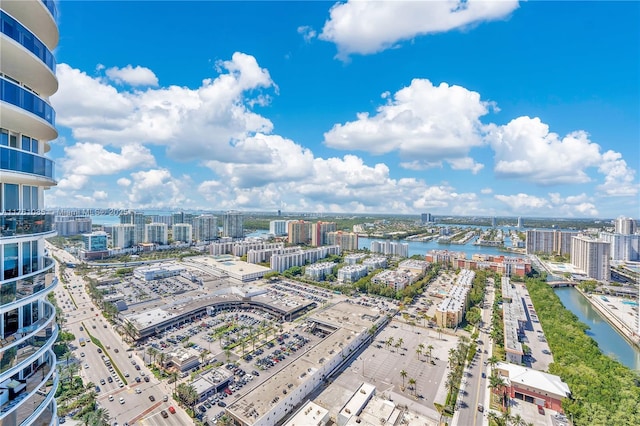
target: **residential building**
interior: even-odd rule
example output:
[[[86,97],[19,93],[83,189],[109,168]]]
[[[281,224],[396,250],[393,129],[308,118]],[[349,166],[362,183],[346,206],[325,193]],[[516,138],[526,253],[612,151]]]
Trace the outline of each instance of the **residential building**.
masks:
[[[354,264],[352,265],[348,265],[343,267],[338,270],[338,281],[343,282],[354,282],[368,274],[368,269],[366,265],[360,264]]]
[[[120,224],[130,224],[134,225],[134,245],[136,245],[145,242],[145,232],[146,218],[144,213],[131,211],[131,212],[121,214],[119,217],[120,219]]]
[[[372,241],[370,244],[370,251],[373,253],[382,253],[382,254],[400,257],[409,257],[409,243],[399,243],[386,240],[384,241]]]
[[[604,232],[599,235],[601,240],[610,243],[610,258],[614,261],[640,261],[640,234],[621,234],[615,233],[615,234]]]
[[[193,235],[193,240],[200,242],[212,241],[217,239],[219,235],[219,230],[218,226],[217,217],[210,215],[201,215],[194,218],[192,223]]]
[[[145,225],[145,243],[151,243],[161,245],[167,245],[168,241],[168,228],[166,224],[162,223],[151,223]]]
[[[55,216],[55,228],[59,236],[71,236],[86,233],[90,233],[92,229],[92,221],[90,217],[72,216]]]
[[[288,244],[300,244],[307,245],[311,244],[312,234],[312,223],[301,220],[297,221],[289,221],[287,225],[288,229]]]
[[[233,238],[244,238],[243,217],[243,213],[238,211],[229,211],[224,214],[223,219],[223,236]]]
[[[287,222],[289,221],[283,220],[272,220],[274,221],[270,221],[269,232],[271,234],[277,237],[278,236],[282,236],[287,235],[288,230],[287,229]]]
[[[440,327],[451,328],[455,328],[464,320],[466,311],[469,304],[469,294],[470,288],[465,286],[453,285],[446,298],[441,301],[437,307],[435,315],[437,325]]]
[[[282,272],[294,266],[303,266],[309,263],[313,263],[330,255],[339,255],[341,251],[339,246],[335,245],[333,246],[324,246],[307,250],[303,250],[300,248],[295,252],[279,254],[275,254],[271,256],[270,263],[271,269],[278,272]]]
[[[367,267],[368,271],[370,271],[378,269],[383,269],[387,267],[387,261],[386,257],[380,256],[372,256],[362,261],[362,264]]]
[[[367,254],[363,253],[353,253],[344,256],[344,262],[348,264],[349,265],[354,265],[358,263],[362,263],[362,262],[367,256]]]
[[[517,222],[517,228],[522,228],[524,227],[524,223],[522,218],[520,217],[518,217]]]
[[[316,281],[321,281],[325,279],[325,277],[331,274],[336,264],[332,262],[322,262],[310,265],[305,267],[305,276],[306,276]]]
[[[55,355],[52,349],[59,332],[55,319],[55,308],[48,300],[48,296],[56,286],[55,263],[45,248],[45,239],[56,235],[54,228],[54,214],[45,214],[44,191],[55,185],[54,163],[44,155],[50,150],[49,142],[59,137],[55,125],[55,113],[48,98],[57,91],[56,62],[53,53],[59,41],[56,1],[0,1],[0,158],[0,284],[1,288],[0,309],[0,425],[57,425],[58,421],[54,396],[59,384]]]
[[[358,234],[351,232],[336,231],[334,232],[328,232],[326,240],[326,244],[331,245],[339,245],[343,251],[353,251],[358,250]]]
[[[180,212],[178,213],[173,213],[171,216],[173,225],[178,224],[193,224],[193,221],[194,215],[188,213]]]
[[[424,224],[430,224],[434,222],[434,218],[433,218],[432,214],[428,213],[422,213],[421,216],[421,223]]]
[[[599,281],[610,281],[610,243],[605,241],[598,240],[585,236],[577,236],[572,238],[571,263],[577,268],[584,272],[587,277]]]
[[[112,226],[112,247],[117,248],[125,249],[133,247],[135,244],[135,225],[131,224],[119,224]]]
[[[619,217],[615,222],[615,233],[625,235],[629,235],[637,233],[637,225],[635,221],[631,218],[623,217]]]
[[[193,240],[192,236],[193,234],[193,229],[192,225],[184,223],[181,223],[172,225],[172,234],[174,242],[183,242],[189,244],[191,244]]]
[[[571,239],[580,233],[573,231],[547,230],[526,230],[526,254],[534,254],[538,253],[564,255],[570,253],[571,249]]]
[[[312,224],[311,235],[311,245],[317,247],[330,244],[327,239],[330,232],[337,232],[337,224],[334,222],[324,222],[320,221]],[[337,244],[336,242],[331,244]]]

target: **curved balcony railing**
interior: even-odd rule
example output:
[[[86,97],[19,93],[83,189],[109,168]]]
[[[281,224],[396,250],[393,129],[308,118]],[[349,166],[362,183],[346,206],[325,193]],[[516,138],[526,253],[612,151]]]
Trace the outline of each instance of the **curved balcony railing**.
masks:
[[[53,180],[55,171],[55,163],[51,160],[45,157],[24,151],[4,146],[0,146],[0,169],[15,172],[27,173],[48,178]]]
[[[37,57],[54,73],[56,68],[56,61],[54,56],[48,48],[30,31],[19,22],[5,12],[0,12],[0,31],[17,42]]]
[[[20,370],[45,354],[51,348],[58,336],[58,327],[52,319],[44,323],[39,331],[11,346],[0,348],[0,375],[4,378],[10,377]]]
[[[14,214],[2,213],[0,216],[0,236],[4,238],[16,236],[21,236],[52,232],[54,229],[54,225],[55,215],[43,213],[41,214]]]
[[[50,258],[44,258],[44,265],[43,269],[33,274],[25,276],[9,281],[3,282],[0,286],[0,307],[30,298],[37,298],[40,293],[46,293],[52,289],[57,283],[57,279],[54,272],[54,268],[55,262]]]
[[[9,400],[0,406],[0,422],[5,423],[18,425],[25,424],[29,424],[44,411],[48,409],[48,403],[54,395],[58,384],[58,378],[55,372],[55,356],[50,350],[45,358],[45,362],[41,363],[26,380],[14,380],[15,384],[13,395],[9,394]]]
[[[50,125],[55,127],[55,111],[47,102],[35,94],[12,82],[4,78],[0,78],[0,100],[9,103],[27,111],[47,121]]]
[[[57,8],[54,0],[41,0],[44,5],[48,9],[55,21],[57,21],[58,18],[57,13]]]

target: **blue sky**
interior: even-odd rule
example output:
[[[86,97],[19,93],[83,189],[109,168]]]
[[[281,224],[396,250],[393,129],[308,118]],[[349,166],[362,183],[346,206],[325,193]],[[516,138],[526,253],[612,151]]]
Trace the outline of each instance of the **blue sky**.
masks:
[[[612,218],[622,215],[640,218],[639,178],[640,160],[640,2],[435,2],[274,2],[62,1],[58,4],[60,40],[57,50],[59,89],[52,99],[60,135],[49,155],[55,160],[58,186],[47,192],[47,204],[52,207],[109,207],[113,208],[296,211],[351,213],[391,213],[451,215]]]

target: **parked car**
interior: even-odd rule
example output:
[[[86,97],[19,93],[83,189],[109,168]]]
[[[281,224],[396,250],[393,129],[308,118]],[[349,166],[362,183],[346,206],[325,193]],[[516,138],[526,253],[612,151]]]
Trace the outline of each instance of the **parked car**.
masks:
[[[166,419],[167,417],[168,419],[168,413],[164,410],[161,411],[161,416]]]
[[[169,406],[169,408],[168,409],[171,414],[175,414],[176,412],[175,408],[173,406]]]
[[[155,401],[155,397],[153,395],[149,395],[149,399],[152,403],[153,402]]]

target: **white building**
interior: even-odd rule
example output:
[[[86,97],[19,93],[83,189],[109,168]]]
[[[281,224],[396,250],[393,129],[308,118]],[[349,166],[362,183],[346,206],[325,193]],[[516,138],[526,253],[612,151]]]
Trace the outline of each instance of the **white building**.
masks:
[[[349,265],[354,265],[358,263],[360,263],[368,256],[364,253],[354,253],[344,256],[344,262],[348,264]]]
[[[615,233],[619,234],[628,235],[635,234],[637,231],[637,224],[632,218],[620,217],[615,221]]]
[[[377,269],[383,269],[387,267],[387,260],[385,257],[379,256],[372,256],[362,261],[362,264],[366,266],[370,272],[371,271]]]
[[[275,236],[282,236],[287,235],[287,220],[272,220],[274,221],[270,221],[269,229],[269,233],[274,235]]]
[[[181,224],[176,224],[172,226],[173,240],[175,242],[183,242],[189,244],[191,244],[193,240],[192,237],[193,232],[192,231],[192,225],[183,223]]]
[[[330,255],[339,255],[341,251],[339,246],[336,245],[332,246],[324,246],[312,249],[306,250],[299,249],[295,252],[282,254],[273,255],[270,260],[271,269],[275,271],[282,272],[294,266],[303,266],[308,263],[313,263]]]
[[[219,231],[217,217],[210,215],[201,215],[194,218],[192,222],[193,230],[193,236],[194,240],[201,242],[206,241],[211,241],[217,239]]]
[[[611,244],[608,242],[592,239],[586,236],[577,236],[572,238],[571,262],[576,268],[582,270],[588,278],[594,279],[600,281],[610,281],[610,248]]]
[[[310,265],[305,267],[305,276],[317,281],[321,281],[327,276],[331,274],[336,264],[332,262],[322,262]]]
[[[59,41],[56,1],[0,1],[0,166],[0,283],[2,296],[0,300],[0,425],[57,425],[58,419],[54,397],[59,383],[53,346],[58,336],[55,307],[47,299],[56,286],[55,262],[45,247],[45,239],[56,235],[54,228],[54,214],[45,214],[44,191],[55,185],[55,163],[45,155],[50,149],[49,141],[56,139],[55,114],[49,99],[57,90],[56,63],[53,53]]]
[[[409,257],[409,247],[408,243],[400,243],[387,240],[383,241],[372,241],[370,244],[370,251],[373,253],[382,253],[382,254],[400,257]]]
[[[162,245],[167,245],[168,241],[168,226],[164,223],[153,223],[145,225],[145,242],[150,243]]]
[[[610,252],[611,260],[620,261],[640,261],[640,234],[615,234],[603,232],[599,235],[601,240],[610,243]]]
[[[368,274],[368,270],[367,266],[360,264],[356,264],[354,265],[347,265],[343,267],[338,270],[338,281],[343,282],[354,282]]]
[[[112,247],[117,248],[125,249],[133,247],[135,244],[135,226],[132,224],[117,224],[112,227]]]
[[[243,214],[238,211],[229,211],[224,214],[223,221],[223,237],[239,238],[244,238],[243,218]]]

